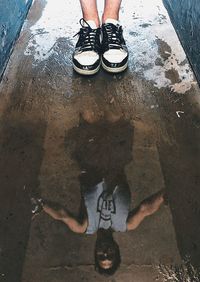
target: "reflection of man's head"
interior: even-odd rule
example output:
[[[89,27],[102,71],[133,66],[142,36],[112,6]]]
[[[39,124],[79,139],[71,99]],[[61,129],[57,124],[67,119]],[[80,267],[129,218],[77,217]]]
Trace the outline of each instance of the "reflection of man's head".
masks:
[[[98,233],[98,235],[95,248],[95,268],[100,274],[109,275],[113,275],[118,268],[120,264],[121,260],[119,248],[118,244],[114,241],[112,234],[110,231],[101,230],[99,235]]]

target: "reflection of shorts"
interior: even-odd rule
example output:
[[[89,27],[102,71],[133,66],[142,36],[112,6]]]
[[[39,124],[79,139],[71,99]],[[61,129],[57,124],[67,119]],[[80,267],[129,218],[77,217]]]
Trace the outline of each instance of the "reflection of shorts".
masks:
[[[127,228],[127,220],[130,209],[131,197],[130,191],[127,186],[126,190],[125,188],[121,186],[117,186],[113,196],[114,196],[116,208],[116,214],[113,215],[112,220],[112,228],[114,231],[118,231],[125,232]]]
[[[103,181],[94,186],[89,189],[84,191],[84,195],[85,205],[87,210],[88,220],[88,227],[86,233],[91,234],[95,233],[99,228],[107,229],[111,228],[115,231],[125,232],[127,224],[127,218],[129,213],[130,207],[130,192],[128,186],[125,188],[121,186],[116,186],[112,194],[107,194],[106,187],[104,181]]]

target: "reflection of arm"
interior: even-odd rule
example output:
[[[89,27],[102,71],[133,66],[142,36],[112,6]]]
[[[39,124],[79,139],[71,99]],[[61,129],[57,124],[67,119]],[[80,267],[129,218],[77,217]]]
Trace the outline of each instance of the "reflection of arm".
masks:
[[[87,225],[87,219],[83,219],[85,220],[81,223],[65,210],[63,209],[55,210],[47,205],[48,204],[44,204],[43,207],[44,211],[48,214],[53,218],[57,220],[59,220],[65,223],[73,232],[78,233],[83,233],[86,231]]]
[[[136,229],[139,225],[144,219],[146,217],[150,215],[151,215],[157,211],[164,200],[164,193],[162,189],[161,191],[160,191],[141,202],[141,203],[138,208],[137,208],[131,212],[130,213],[128,217],[127,224],[127,231]]]

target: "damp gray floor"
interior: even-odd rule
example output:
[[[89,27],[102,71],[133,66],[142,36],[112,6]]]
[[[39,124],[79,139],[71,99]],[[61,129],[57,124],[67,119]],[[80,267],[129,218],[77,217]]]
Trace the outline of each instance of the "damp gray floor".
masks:
[[[43,282],[64,281],[167,281],[159,265],[179,265],[186,259],[197,265],[200,260],[200,239],[199,214],[200,194],[198,190],[200,178],[199,160],[200,128],[200,91],[182,48],[161,1],[142,0],[133,5],[131,0],[123,3],[121,10],[121,21],[124,27],[124,33],[130,53],[129,68],[124,74],[110,75],[102,70],[94,77],[81,77],[72,71],[71,58],[75,41],[72,37],[79,29],[80,8],[78,2],[61,0],[58,7],[53,0],[36,0],[32,6],[20,36],[16,44],[1,84],[0,122],[1,144],[0,168],[3,205],[2,217],[5,229],[1,253],[3,260],[1,275],[3,281]],[[34,194],[59,203],[75,213],[79,211],[80,199],[80,190],[79,175],[86,172],[93,177],[92,171],[85,171],[86,167],[99,166],[102,170],[122,168],[128,182],[132,197],[132,208],[136,207],[142,200],[158,190],[165,188],[169,197],[169,204],[164,206],[155,214],[145,220],[137,230],[127,233],[116,233],[115,237],[120,247],[122,259],[120,270],[111,278],[100,277],[94,270],[94,261],[93,257],[95,236],[73,234],[65,226],[42,213],[31,220],[30,196]],[[75,156],[80,153],[83,158],[80,163]]]

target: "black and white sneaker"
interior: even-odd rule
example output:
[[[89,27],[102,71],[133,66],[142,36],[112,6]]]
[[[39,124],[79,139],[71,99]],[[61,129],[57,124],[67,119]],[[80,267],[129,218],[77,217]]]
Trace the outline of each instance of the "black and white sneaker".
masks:
[[[103,35],[102,44],[102,66],[106,71],[114,73],[118,73],[123,71],[127,68],[128,64],[128,50],[126,46],[125,41],[123,37],[123,32],[122,27],[117,20],[111,19],[107,19],[105,23],[102,26],[102,37]]]
[[[100,53],[101,49],[100,39],[101,29],[96,27],[96,25],[94,21],[86,21],[83,19],[80,20],[81,27],[80,31],[75,35],[79,35],[79,38],[77,43],[75,47],[75,50],[73,54],[73,66],[74,70],[80,74],[85,75],[92,75],[98,72],[98,71],[100,67],[101,61]]]

